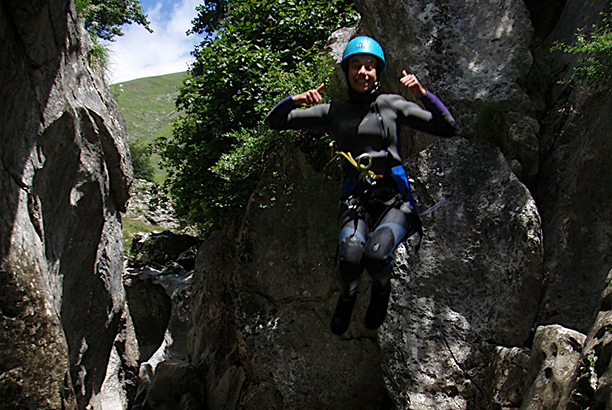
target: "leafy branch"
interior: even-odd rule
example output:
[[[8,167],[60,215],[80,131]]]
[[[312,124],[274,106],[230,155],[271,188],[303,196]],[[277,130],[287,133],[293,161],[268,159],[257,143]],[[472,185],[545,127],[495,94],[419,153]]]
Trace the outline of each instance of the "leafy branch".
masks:
[[[207,33],[206,39],[191,53],[196,57],[177,99],[177,106],[183,115],[175,122],[173,137],[158,141],[157,146],[165,168],[170,172],[164,189],[173,201],[177,215],[188,222],[206,225],[243,208],[256,187],[259,176],[269,156],[287,141],[304,134],[293,132],[279,134],[268,130],[263,124],[263,120],[269,110],[284,97],[300,92],[328,79],[335,66],[323,50],[329,35],[338,28],[354,25],[357,18],[353,3],[347,0],[215,0],[199,6],[199,15],[193,22],[192,33]]]
[[[122,25],[135,23],[141,25],[150,32],[153,32],[147,17],[144,13],[139,0],[75,0],[77,14],[81,20],[85,28],[91,35],[104,40],[112,41],[118,36],[123,36]]]
[[[610,16],[610,10],[599,13],[603,19],[600,25],[594,24],[589,32],[583,28],[578,29],[575,35],[575,43],[571,45],[558,42],[552,45],[551,51],[560,51],[576,55],[581,55],[582,57],[575,67],[570,80],[575,81],[581,81],[585,80],[590,83],[609,83],[612,79],[612,22]]]

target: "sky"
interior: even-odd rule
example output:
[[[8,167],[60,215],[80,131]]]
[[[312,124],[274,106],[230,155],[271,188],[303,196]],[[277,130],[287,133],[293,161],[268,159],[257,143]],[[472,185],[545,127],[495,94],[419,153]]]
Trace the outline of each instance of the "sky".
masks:
[[[141,0],[140,2],[154,32],[150,33],[142,26],[135,24],[122,26],[123,36],[117,37],[116,41],[108,43],[111,50],[111,58],[109,78],[111,83],[118,83],[140,78],[186,71],[193,58],[190,53],[202,40],[201,36],[191,35],[187,36],[185,32],[191,28],[191,21],[197,14],[195,7],[203,0]]]

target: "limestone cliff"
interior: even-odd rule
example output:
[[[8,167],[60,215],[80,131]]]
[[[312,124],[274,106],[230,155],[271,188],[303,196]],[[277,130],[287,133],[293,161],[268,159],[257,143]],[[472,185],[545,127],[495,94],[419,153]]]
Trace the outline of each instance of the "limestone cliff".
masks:
[[[378,332],[367,332],[362,324],[367,286],[363,286],[350,330],[340,338],[331,337],[327,328],[335,300],[333,277],[335,199],[332,184],[313,172],[299,151],[288,149],[261,181],[265,188],[274,174],[283,176],[269,196],[255,197],[243,220],[210,238],[202,248],[196,270],[192,359],[206,379],[207,408],[257,409],[261,408],[408,409],[576,409],[609,402],[609,303],[600,305],[610,263],[610,174],[605,162],[610,156],[608,106],[604,91],[583,85],[557,84],[568,76],[575,59],[548,52],[553,40],[570,42],[576,29],[596,22],[607,2],[459,1],[357,1],[363,19],[357,31],[379,39],[387,52],[388,66],[383,87],[392,92],[402,93],[396,79],[404,68],[416,73],[449,107],[460,123],[460,136],[445,141],[409,132],[405,134],[406,164],[420,206],[425,208],[447,197],[444,205],[424,218],[426,231],[418,253],[410,240],[398,250],[388,319]],[[589,332],[600,309],[596,328]]]
[[[460,135],[446,140],[408,131],[403,135],[405,164],[422,210],[444,199],[443,206],[423,217],[425,231],[419,252],[410,239],[397,252],[388,319],[376,333],[362,325],[369,283],[365,276],[350,329],[341,337],[332,336],[327,326],[337,297],[333,274],[337,185],[317,172],[299,147],[288,146],[271,160],[244,214],[204,240],[193,262],[192,238],[180,238],[182,246],[145,254],[149,241],[137,251],[124,288],[120,212],[124,210],[131,181],[131,167],[122,122],[108,90],[86,64],[88,40],[75,20],[74,6],[68,0],[4,1],[0,7],[0,136],[0,178],[2,213],[0,221],[0,408],[92,409],[111,408],[236,409],[526,409],[610,408],[612,383],[611,223],[610,151],[607,89],[557,82],[568,77],[575,58],[548,52],[553,40],[571,41],[575,30],[595,23],[608,1],[548,0],[434,1],[356,1],[363,19],[355,31],[379,38],[388,55],[384,86],[389,92],[401,92],[396,79],[403,68],[412,71],[447,104],[460,123]],[[341,50],[349,30],[335,36],[334,50]],[[138,395],[135,371],[142,364]],[[163,234],[153,242],[166,243]]]
[[[131,348],[126,337],[118,338],[127,320],[122,280],[123,252],[120,212],[124,211],[132,176],[131,164],[123,124],[109,90],[91,70],[85,60],[90,41],[76,20],[74,5],[68,0],[23,2],[7,0],[0,7],[0,105],[0,133],[2,137],[0,153],[1,218],[0,223],[0,321],[0,395],[2,408],[73,409],[97,405],[111,351],[116,344],[127,359]],[[134,367],[127,360],[120,376]]]

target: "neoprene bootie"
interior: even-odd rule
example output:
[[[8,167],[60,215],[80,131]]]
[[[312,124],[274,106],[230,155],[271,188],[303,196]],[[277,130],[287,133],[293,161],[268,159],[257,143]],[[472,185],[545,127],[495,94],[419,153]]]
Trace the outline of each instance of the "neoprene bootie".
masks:
[[[336,335],[340,335],[344,333],[349,328],[352,312],[354,308],[356,300],[356,293],[348,297],[344,297],[340,295],[333,315],[331,321],[331,329],[332,333]]]
[[[370,301],[365,317],[365,325],[367,329],[372,330],[378,329],[382,324],[386,317],[391,288],[388,286],[382,288],[375,285],[372,285]]]

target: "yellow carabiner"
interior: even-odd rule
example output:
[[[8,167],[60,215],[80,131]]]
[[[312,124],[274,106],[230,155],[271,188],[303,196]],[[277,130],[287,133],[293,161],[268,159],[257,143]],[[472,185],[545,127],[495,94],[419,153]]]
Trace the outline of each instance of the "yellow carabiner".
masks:
[[[357,161],[356,161],[361,171],[369,171],[372,165],[372,158],[369,154],[365,153],[357,157]],[[365,163],[362,161],[366,161]]]
[[[350,152],[337,151],[332,157],[329,162],[325,165],[324,170],[328,175],[331,175],[333,170],[345,160],[349,162],[353,167],[360,171],[359,179],[366,180],[368,183],[373,184],[378,180],[383,178],[383,175],[379,175],[370,170],[373,164],[372,156],[366,153],[362,154],[355,159],[352,156]]]

